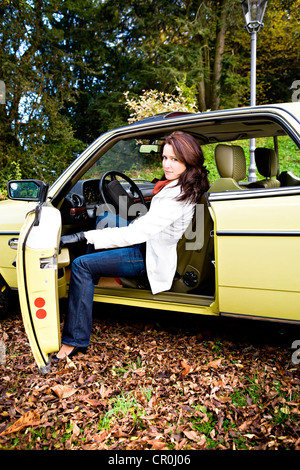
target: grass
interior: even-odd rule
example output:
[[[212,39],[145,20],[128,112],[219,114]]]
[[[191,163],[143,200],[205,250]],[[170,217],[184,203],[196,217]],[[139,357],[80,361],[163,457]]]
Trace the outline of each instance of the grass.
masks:
[[[111,407],[109,411],[105,413],[103,417],[100,420],[99,425],[99,429],[109,429],[115,422],[117,420],[127,417],[128,413],[132,415],[135,419],[138,413],[138,409],[139,405],[136,400],[134,396],[130,393],[126,394],[121,393],[119,396],[110,399],[109,404]]]
[[[144,415],[143,408],[141,404],[134,395],[134,392],[124,393],[123,392],[115,397],[114,397],[109,400],[108,405],[110,409],[102,416],[99,422],[99,429],[104,429],[108,430],[118,421],[124,418],[131,418],[134,424],[137,425],[139,422],[141,425],[139,418]],[[151,398],[151,388],[147,387],[145,388],[140,388],[139,393],[145,403],[149,402]]]
[[[252,377],[246,376],[245,379],[245,388],[242,390],[236,389],[231,395],[232,403],[237,406],[247,406],[252,403],[255,404],[259,403],[264,389],[264,383],[260,383],[258,379],[256,373]]]

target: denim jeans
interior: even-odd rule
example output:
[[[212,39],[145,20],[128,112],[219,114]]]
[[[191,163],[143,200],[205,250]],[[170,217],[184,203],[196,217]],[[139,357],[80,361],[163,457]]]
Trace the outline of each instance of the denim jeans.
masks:
[[[92,328],[92,313],[94,289],[94,284],[95,280],[102,276],[107,277],[146,277],[146,271],[142,245],[134,245],[130,247],[96,251],[79,257],[73,261],[69,290],[69,303],[67,316],[64,325],[62,336],[62,344],[71,346],[86,347],[89,345],[90,336]]]

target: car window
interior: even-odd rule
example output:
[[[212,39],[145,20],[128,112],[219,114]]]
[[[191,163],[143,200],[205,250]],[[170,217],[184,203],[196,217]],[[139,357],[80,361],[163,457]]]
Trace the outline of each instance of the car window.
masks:
[[[141,179],[152,180],[155,178],[161,178],[162,174],[161,159],[159,151],[159,142],[153,143],[146,139],[144,140],[131,139],[129,140],[122,140],[118,142],[103,155],[87,172],[82,179],[99,178],[106,172],[112,170],[118,171],[124,173],[132,179]]]
[[[279,159],[280,171],[287,171],[287,170],[291,171],[298,177],[300,177],[300,150],[292,140],[287,136],[278,136]]]
[[[279,172],[284,171],[292,171],[296,177],[300,177],[300,150],[287,134],[286,136],[278,136]],[[215,148],[220,142],[217,143],[202,145],[206,166],[209,171],[209,178],[210,184],[219,177],[215,163],[214,154]],[[250,163],[250,151],[249,153],[250,142],[248,138],[243,140],[236,140],[223,142],[227,145],[237,145],[242,147],[244,151],[246,160],[247,175],[248,177],[248,170]],[[273,137],[256,138],[256,148],[261,147],[274,149]],[[256,171],[257,178],[260,178],[260,174]]]
[[[136,180],[146,180],[151,181],[155,178],[160,179],[162,175],[161,160],[159,149],[162,142],[148,139],[128,139],[119,141],[102,156],[84,175],[81,179],[99,179],[106,172],[112,170],[119,171]],[[300,177],[300,150],[287,134],[277,136],[279,160],[279,171],[292,171],[296,177]],[[219,177],[215,163],[214,154],[215,148],[221,141],[207,144],[202,143],[202,147],[205,159],[205,164],[209,171],[209,180],[211,184]],[[250,163],[250,154],[249,150],[250,144],[249,138],[240,140],[224,141],[225,145],[237,145],[242,147],[244,151],[246,160],[247,176],[246,181],[248,177],[248,171]],[[256,147],[274,148],[274,142],[273,137],[261,137],[256,139]],[[257,178],[262,177],[256,171]]]

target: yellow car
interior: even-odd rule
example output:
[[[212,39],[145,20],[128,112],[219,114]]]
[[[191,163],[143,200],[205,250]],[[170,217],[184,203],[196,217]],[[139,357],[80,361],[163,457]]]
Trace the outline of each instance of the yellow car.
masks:
[[[192,114],[178,113],[163,114],[104,134],[83,152],[55,182],[50,188],[40,181],[30,180],[8,182],[9,200],[0,203],[0,312],[8,305],[10,289],[18,289],[23,319],[34,356],[40,370],[46,372],[50,366],[51,354],[60,348],[59,299],[68,295],[68,283],[71,259],[83,253],[79,245],[75,251],[59,250],[60,235],[95,229],[98,214],[105,209],[124,216],[124,206],[132,219],[149,207],[155,181],[162,176],[159,150],[163,137],[177,129],[193,134],[201,143],[207,162],[216,161],[209,167],[211,188],[204,196],[193,222],[178,245],[178,260],[177,271],[170,291],[153,295],[145,282],[139,279],[101,279],[95,289],[94,301],[180,312],[218,316],[241,317],[295,323],[300,322],[300,178],[294,175],[300,146],[300,102]],[[249,147],[251,142],[251,157],[249,162]]]

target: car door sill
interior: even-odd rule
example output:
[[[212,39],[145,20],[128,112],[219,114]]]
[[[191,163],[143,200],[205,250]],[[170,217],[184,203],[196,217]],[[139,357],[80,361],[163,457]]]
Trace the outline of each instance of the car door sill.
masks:
[[[248,320],[258,320],[276,322],[282,323],[296,324],[300,325],[300,320],[289,319],[285,318],[261,316],[257,315],[251,315],[235,313],[225,312],[220,312],[220,316],[226,317],[237,318]]]
[[[143,289],[139,289],[111,287],[95,287],[95,294],[97,297],[101,296],[105,297],[106,296],[117,298],[129,298],[132,300],[155,301],[173,303],[188,304],[208,307],[215,301],[214,296],[209,296],[199,295],[184,293],[180,293],[168,291],[153,295],[150,290]]]

